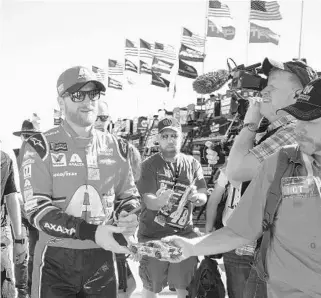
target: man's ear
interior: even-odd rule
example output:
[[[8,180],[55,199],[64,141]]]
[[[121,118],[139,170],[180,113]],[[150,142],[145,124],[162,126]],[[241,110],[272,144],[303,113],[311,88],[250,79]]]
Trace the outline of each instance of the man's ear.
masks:
[[[57,97],[57,101],[61,111],[64,111],[65,109],[65,102],[63,98],[59,96]]]

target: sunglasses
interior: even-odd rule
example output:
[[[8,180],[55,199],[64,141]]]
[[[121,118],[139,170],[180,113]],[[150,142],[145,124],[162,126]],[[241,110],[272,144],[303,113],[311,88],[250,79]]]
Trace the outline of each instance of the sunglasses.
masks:
[[[98,90],[93,90],[89,91],[79,91],[72,93],[68,94],[73,102],[78,102],[76,103],[82,102],[85,100],[86,96],[87,95],[91,101],[95,101],[100,99],[100,91]]]
[[[101,116],[97,116],[96,121],[100,120],[102,122],[106,122],[108,120],[108,116],[106,115],[99,115]]]

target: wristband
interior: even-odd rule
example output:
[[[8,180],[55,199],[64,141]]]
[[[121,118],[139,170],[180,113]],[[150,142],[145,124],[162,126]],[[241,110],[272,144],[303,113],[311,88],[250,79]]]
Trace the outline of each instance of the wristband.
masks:
[[[15,239],[14,242],[16,244],[25,244],[26,240],[25,242],[25,239]]]

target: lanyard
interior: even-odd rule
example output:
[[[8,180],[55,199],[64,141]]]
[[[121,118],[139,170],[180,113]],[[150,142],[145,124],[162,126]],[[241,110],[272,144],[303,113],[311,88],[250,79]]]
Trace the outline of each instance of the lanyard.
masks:
[[[173,168],[175,168],[173,163],[166,162],[167,167],[169,168],[172,174],[172,178],[173,182],[172,190],[174,190],[178,181],[180,171],[179,162],[177,159],[176,165],[176,169]]]

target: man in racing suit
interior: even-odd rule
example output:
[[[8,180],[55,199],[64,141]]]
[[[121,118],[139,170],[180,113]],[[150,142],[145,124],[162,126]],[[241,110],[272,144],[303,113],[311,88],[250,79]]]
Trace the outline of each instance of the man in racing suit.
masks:
[[[127,248],[118,244],[113,237],[113,233],[122,233],[126,236],[132,236],[138,223],[136,215],[127,213],[139,206],[138,195],[128,158],[128,143],[94,129],[100,92],[105,91],[105,87],[90,70],[83,67],[74,67],[67,70],[59,77],[57,85],[59,103],[65,111],[65,120],[62,125],[43,134],[39,133],[30,137],[22,146],[21,186],[25,202],[25,209],[29,222],[39,230],[39,240],[36,245],[33,270],[32,297],[89,297],[117,297],[117,279],[115,273],[113,252],[130,253]],[[119,200],[121,205],[116,216],[118,227],[112,226],[114,215],[114,203]]]

